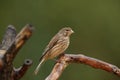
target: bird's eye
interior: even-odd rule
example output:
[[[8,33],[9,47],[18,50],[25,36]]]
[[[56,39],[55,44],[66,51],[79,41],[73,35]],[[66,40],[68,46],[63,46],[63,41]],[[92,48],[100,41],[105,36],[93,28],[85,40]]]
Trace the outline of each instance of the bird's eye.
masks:
[[[68,29],[65,31],[70,31]]]

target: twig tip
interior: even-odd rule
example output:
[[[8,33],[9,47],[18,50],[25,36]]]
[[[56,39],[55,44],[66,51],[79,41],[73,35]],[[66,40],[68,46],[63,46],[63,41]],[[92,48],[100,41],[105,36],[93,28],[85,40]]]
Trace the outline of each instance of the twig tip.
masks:
[[[25,59],[24,64],[29,65],[31,65],[33,63],[32,60],[28,59]]]

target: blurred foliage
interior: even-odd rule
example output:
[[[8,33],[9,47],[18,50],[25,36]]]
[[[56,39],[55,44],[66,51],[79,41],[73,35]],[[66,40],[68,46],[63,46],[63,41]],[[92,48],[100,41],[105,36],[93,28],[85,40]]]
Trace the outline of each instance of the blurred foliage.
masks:
[[[33,35],[31,38],[20,51],[15,60],[14,63],[15,66],[18,67],[23,63],[24,59],[28,58],[32,59],[34,63],[33,65],[26,74],[21,80],[44,80],[46,76],[50,73],[55,62],[51,60],[46,62],[42,67],[38,75],[36,76],[33,75],[33,72],[38,63],[38,61],[45,47],[49,41],[57,32],[61,28],[66,26],[70,26],[75,32],[76,33],[71,36],[71,43],[69,49],[65,52],[70,53],[82,53],[88,56],[89,56],[103,60],[112,64],[114,64],[120,67],[120,14],[120,0],[49,0],[1,0],[0,3],[0,39],[2,39],[2,37],[7,26],[7,25],[11,24],[15,26],[17,28],[17,32],[25,25],[28,23],[32,24],[35,26],[35,30]],[[60,80],[92,80],[119,80],[119,77],[116,76],[107,72],[100,70],[94,69],[88,66],[80,64],[72,64],[66,69],[60,78]]]

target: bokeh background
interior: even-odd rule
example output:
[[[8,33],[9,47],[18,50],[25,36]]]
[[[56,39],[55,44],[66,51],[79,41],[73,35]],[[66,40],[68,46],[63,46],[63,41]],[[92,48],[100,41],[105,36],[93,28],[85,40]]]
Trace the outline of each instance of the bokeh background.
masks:
[[[24,59],[29,58],[33,60],[33,64],[26,74],[21,80],[44,80],[48,75],[51,71],[53,66],[54,66],[54,61],[50,60],[46,62],[42,66],[40,71],[38,75],[37,76],[33,75],[33,72],[36,67],[38,63],[38,61],[45,47],[48,43],[51,38],[57,33],[59,29],[66,26],[70,26],[75,32],[71,37],[71,43],[69,47],[66,52],[67,53],[76,54],[81,53],[88,56],[103,60],[112,64],[116,65],[120,68],[120,0],[0,0],[0,40],[2,40],[2,37],[8,25],[11,24],[15,26],[18,32],[28,23],[32,24],[36,27],[35,28],[33,35],[29,40],[22,48],[16,58],[14,62],[15,67],[17,67],[21,66],[24,60]],[[115,75],[112,74],[104,71],[92,68],[86,65],[80,64],[72,64],[68,67],[67,67],[61,76],[59,80],[120,80],[120,78]]]

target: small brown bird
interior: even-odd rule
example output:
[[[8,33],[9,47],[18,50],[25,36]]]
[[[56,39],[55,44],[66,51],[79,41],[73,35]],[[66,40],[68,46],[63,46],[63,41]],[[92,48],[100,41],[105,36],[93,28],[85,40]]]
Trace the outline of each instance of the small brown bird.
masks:
[[[42,56],[41,56],[39,65],[37,67],[34,72],[36,75],[38,72],[40,67],[43,62],[49,59],[52,59],[57,56],[61,54],[68,48],[70,41],[69,42],[70,38],[69,40],[71,34],[75,32],[69,27],[64,27],[66,28],[62,28],[51,40],[45,49]]]

